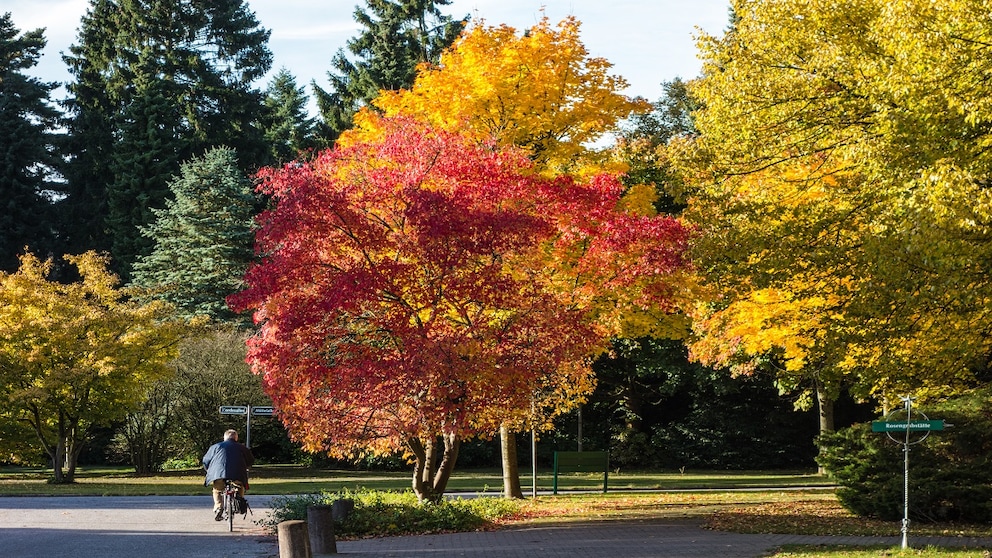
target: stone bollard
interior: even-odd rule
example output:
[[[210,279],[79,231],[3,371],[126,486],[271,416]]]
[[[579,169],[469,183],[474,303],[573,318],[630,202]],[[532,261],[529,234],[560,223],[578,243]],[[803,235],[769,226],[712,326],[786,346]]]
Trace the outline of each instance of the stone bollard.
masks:
[[[300,520],[291,520],[280,522],[277,526],[278,542],[279,552],[279,558],[312,558],[309,538],[307,526],[307,522]]]
[[[314,505],[307,508],[307,526],[309,534],[309,541],[311,550],[314,555],[336,554],[337,552],[334,532],[333,509],[333,505]]]
[[[354,509],[355,503],[353,499],[338,499],[333,501],[332,505],[333,509],[332,514],[334,522],[342,523]]]

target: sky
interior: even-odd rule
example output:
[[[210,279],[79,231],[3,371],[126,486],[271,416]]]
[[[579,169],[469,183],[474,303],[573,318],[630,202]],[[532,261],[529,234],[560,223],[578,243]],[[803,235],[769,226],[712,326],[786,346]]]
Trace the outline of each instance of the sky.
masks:
[[[442,11],[457,18],[469,15],[473,21],[484,20],[486,25],[507,24],[521,31],[535,25],[545,13],[553,24],[570,15],[581,21],[581,38],[591,56],[605,58],[613,64],[613,73],[623,77],[631,84],[624,93],[630,96],[641,96],[653,101],[663,96],[661,83],[676,78],[690,79],[698,75],[701,64],[696,55],[695,37],[701,32],[719,36],[727,26],[729,0],[454,0]],[[274,57],[273,70],[258,86],[264,89],[272,73],[285,66],[301,86],[314,80],[322,87],[328,87],[327,75],[333,55],[361,30],[352,16],[357,5],[366,6],[365,0],[247,0],[262,27],[272,30],[269,45]],[[79,23],[89,4],[89,0],[0,0],[0,12],[10,12],[15,27],[22,32],[43,27],[48,44],[38,65],[26,72],[45,81],[65,82],[70,79],[60,55],[76,42]],[[57,100],[62,95],[57,91],[54,96]]]

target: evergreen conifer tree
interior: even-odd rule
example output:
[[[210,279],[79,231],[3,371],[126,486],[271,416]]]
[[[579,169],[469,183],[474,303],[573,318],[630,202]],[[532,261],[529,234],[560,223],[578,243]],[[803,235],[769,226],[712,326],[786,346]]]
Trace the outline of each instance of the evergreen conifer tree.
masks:
[[[110,246],[112,254],[125,261],[132,261],[140,255],[149,253],[154,240],[142,235],[129,234],[132,229],[153,221],[155,208],[164,207],[169,196],[168,188],[162,188],[162,182],[181,164],[177,159],[184,151],[185,138],[176,136],[171,123],[175,123],[175,106],[170,103],[160,81],[145,72],[136,76],[134,99],[124,110],[118,130],[120,141],[113,155],[110,168],[115,178],[114,187],[107,191],[107,227],[112,233]]]
[[[229,145],[239,153],[245,171],[272,162],[260,124],[264,119],[264,94],[252,85],[271,67],[271,54],[266,45],[269,36],[242,0],[91,0],[91,7],[82,21],[78,40],[65,59],[75,80],[67,86],[72,96],[67,105],[71,112],[69,190],[65,216],[93,215],[84,226],[70,232],[70,241],[85,248],[110,248],[116,270],[126,278],[136,257],[147,254],[150,245],[141,238],[140,228],[150,224],[151,208],[160,208],[168,195],[168,179],[179,171],[179,164],[217,145]]]
[[[227,308],[225,297],[241,289],[243,276],[252,257],[254,236],[253,219],[256,198],[253,194],[250,182],[239,169],[236,153],[232,148],[218,147],[183,164],[179,176],[170,182],[171,199],[165,201],[165,209],[152,209],[156,221],[141,229],[142,234],[153,242],[154,246],[149,255],[139,257],[133,269],[133,284],[151,291],[151,296],[169,301],[187,318],[203,314],[217,321],[231,321],[237,317]]]
[[[271,154],[276,163],[285,163],[294,159],[302,152],[314,147],[315,119],[309,116],[307,106],[308,98],[303,87],[298,87],[294,77],[287,69],[281,69],[273,78],[267,90],[265,103],[268,111],[265,129],[265,138],[271,149]]]
[[[326,91],[313,82],[315,97],[322,121],[320,125],[320,138],[327,144],[332,143],[341,132],[351,127],[352,118],[356,111],[376,97],[380,90],[394,90],[410,87],[416,76],[416,66],[421,63],[437,63],[443,50],[454,42],[468,20],[467,16],[459,21],[442,14],[437,6],[448,6],[452,0],[366,0],[367,10],[356,7],[354,17],[365,29],[360,35],[348,41],[347,48],[354,60],[343,49],[339,50],[332,60],[333,71],[328,73],[331,89]]]
[[[55,85],[24,75],[24,71],[36,65],[46,43],[42,29],[21,33],[15,27],[10,13],[0,14],[0,271],[14,272],[18,266],[18,256],[27,245],[35,253],[50,253],[54,233],[52,205],[53,175],[59,170],[56,152],[57,134],[52,130],[58,126],[59,111],[50,104],[50,94]]]
[[[108,209],[107,197],[107,184],[113,175],[110,169],[111,156],[114,151],[113,126],[114,112],[102,69],[108,67],[113,39],[106,28],[93,24],[98,21],[110,21],[115,5],[113,0],[93,0],[82,22],[77,44],[70,47],[69,54],[62,57],[76,81],[66,84],[71,96],[62,103],[68,116],[66,120],[65,164],[66,198],[58,205],[61,236],[61,252],[76,254],[92,250],[103,252],[110,252],[110,236],[106,225]]]

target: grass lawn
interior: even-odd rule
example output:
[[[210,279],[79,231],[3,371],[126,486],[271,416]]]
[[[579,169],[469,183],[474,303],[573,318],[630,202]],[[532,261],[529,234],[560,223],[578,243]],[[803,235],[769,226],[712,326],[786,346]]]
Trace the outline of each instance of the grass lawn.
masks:
[[[770,558],[873,558],[886,557],[943,558],[989,558],[990,554],[988,550],[974,549],[946,549],[942,548],[906,549],[887,547],[830,547],[788,546],[773,554]]]
[[[0,495],[188,495],[203,494],[203,474],[201,470],[172,471],[150,476],[137,476],[125,468],[78,469],[75,484],[58,486],[47,484],[51,472],[43,469],[0,467]],[[360,488],[378,490],[405,490],[411,486],[410,472],[363,472],[306,468],[295,466],[268,465],[253,467],[251,475],[251,492],[255,494],[300,494]],[[791,472],[610,472],[609,490],[668,490],[822,486],[829,483],[825,478],[814,473]],[[498,469],[456,471],[448,485],[448,492],[483,492],[498,493],[502,491],[502,475]],[[559,477],[559,491],[602,489],[603,474],[571,474]],[[551,491],[553,480],[551,471],[538,471],[538,491]],[[525,495],[531,492],[531,477],[528,471],[521,471]]]

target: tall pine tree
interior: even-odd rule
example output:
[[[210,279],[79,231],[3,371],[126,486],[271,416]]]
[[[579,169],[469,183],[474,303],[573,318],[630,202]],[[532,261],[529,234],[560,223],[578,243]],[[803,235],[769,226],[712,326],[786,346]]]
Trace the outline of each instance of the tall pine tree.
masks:
[[[156,78],[152,72],[140,72],[135,77],[133,97],[130,104],[123,109],[117,132],[120,140],[112,157],[110,170],[115,178],[112,188],[107,190],[107,228],[113,232],[110,245],[112,254],[127,261],[150,251],[154,240],[143,236],[128,233],[135,228],[153,221],[155,208],[163,208],[168,198],[168,189],[162,187],[162,181],[176,170],[180,162],[176,159],[186,152],[187,138],[177,134],[173,124],[177,121],[176,106],[169,102],[167,84]]]
[[[416,75],[416,66],[421,63],[437,64],[443,50],[453,43],[467,22],[469,17],[458,20],[442,14],[437,6],[448,6],[452,0],[365,0],[369,9],[356,8],[354,17],[365,29],[359,36],[349,40],[346,47],[352,58],[343,49],[339,50],[332,60],[333,71],[327,73],[331,88],[329,92],[312,83],[321,118],[320,137],[327,144],[331,144],[341,132],[351,127],[352,118],[356,111],[376,97],[380,90],[394,90],[411,87]]]
[[[156,220],[141,232],[155,244],[149,255],[138,258],[133,271],[133,284],[150,290],[153,297],[169,301],[187,318],[203,314],[217,321],[230,321],[236,317],[228,308],[224,298],[243,288],[242,278],[252,257],[254,240],[253,217],[256,200],[249,181],[239,169],[234,149],[219,147],[183,164],[180,175],[169,184],[172,198],[165,202],[166,208],[152,210]]]
[[[106,86],[107,79],[102,70],[109,66],[113,40],[107,29],[94,25],[98,21],[111,21],[115,8],[114,0],[93,0],[80,28],[77,45],[70,47],[70,55],[62,57],[76,81],[66,85],[72,95],[64,101],[64,107],[69,116],[66,121],[65,165],[66,197],[59,205],[59,222],[63,237],[61,252],[75,254],[92,250],[110,252],[110,237],[106,223],[108,211],[107,194],[108,182],[112,180],[111,157],[114,151],[114,110]]]
[[[46,42],[41,29],[20,34],[14,25],[10,13],[0,15],[0,271],[14,272],[18,266],[18,256],[27,245],[35,253],[49,253],[54,231],[52,207],[53,174],[59,171],[56,151],[57,136],[53,130],[58,126],[59,112],[50,103],[50,94],[55,85],[24,75],[24,71],[36,65]]]
[[[273,159],[278,163],[286,163],[298,157],[301,152],[315,147],[315,119],[309,116],[307,107],[308,99],[303,88],[297,86],[294,76],[287,69],[281,69],[273,78],[267,89],[265,103],[268,111],[264,137],[270,146]]]
[[[127,278],[132,263],[152,247],[140,234],[140,227],[149,225],[153,208],[160,208],[168,195],[168,179],[179,171],[179,164],[217,145],[229,145],[238,151],[245,171],[272,162],[260,124],[264,119],[264,94],[252,85],[271,68],[271,54],[267,47],[269,32],[262,28],[243,0],[94,0],[82,22],[78,39],[65,59],[75,80],[68,86],[71,96],[69,195],[66,205],[66,217],[92,216],[69,223],[86,223],[70,232],[70,239],[77,247],[111,249],[116,270]]]

